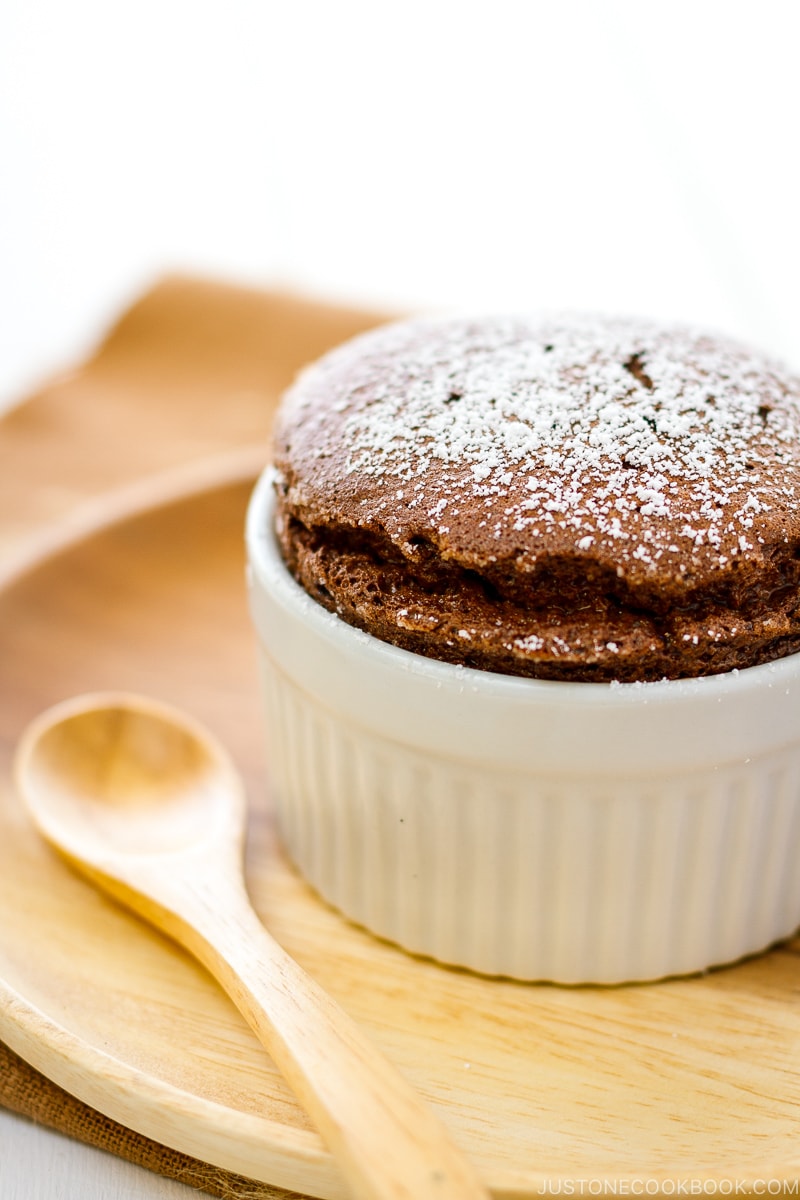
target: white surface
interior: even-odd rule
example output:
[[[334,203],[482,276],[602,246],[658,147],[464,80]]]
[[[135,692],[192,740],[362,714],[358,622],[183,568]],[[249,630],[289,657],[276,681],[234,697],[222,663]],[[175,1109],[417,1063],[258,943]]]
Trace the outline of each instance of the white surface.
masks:
[[[173,267],[263,284],[284,283],[325,294],[418,307],[589,308],[690,319],[749,338],[800,364],[800,239],[796,235],[800,195],[796,139],[800,78],[796,69],[800,8],[791,0],[766,0],[755,10],[743,0],[679,0],[669,5],[642,5],[635,0],[497,1],[489,7],[448,0],[388,6],[362,1],[280,0],[144,0],[133,6],[107,5],[101,0],[7,0],[0,18],[0,394],[12,395],[40,374],[84,351],[116,311],[155,276]]]
[[[126,1162],[110,1154],[80,1144],[0,1109],[0,1200],[141,1200],[197,1200],[199,1193],[193,1189]]]

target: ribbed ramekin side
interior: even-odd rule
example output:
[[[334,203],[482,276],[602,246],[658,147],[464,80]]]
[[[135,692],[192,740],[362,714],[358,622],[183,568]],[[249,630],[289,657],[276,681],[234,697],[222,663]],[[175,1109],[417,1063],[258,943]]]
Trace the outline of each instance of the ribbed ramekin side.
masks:
[[[322,896],[356,922],[411,951],[490,974],[568,983],[615,983],[687,973],[740,958],[790,934],[800,920],[800,873],[792,869],[800,826],[800,751],[775,752],[737,767],[639,779],[542,778],[535,774],[469,766],[364,731],[324,708],[263,657],[273,785],[280,825],[290,856]]]

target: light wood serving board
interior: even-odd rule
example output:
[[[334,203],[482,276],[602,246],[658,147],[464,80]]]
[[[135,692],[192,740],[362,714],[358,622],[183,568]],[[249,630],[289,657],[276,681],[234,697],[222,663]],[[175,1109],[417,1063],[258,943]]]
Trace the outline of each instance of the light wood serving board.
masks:
[[[280,942],[352,1014],[438,1111],[498,1196],[519,1198],[572,1190],[572,1194],[745,1185],[800,1178],[800,964],[796,942],[729,969],[692,979],[616,989],[529,986],[452,971],[410,956],[354,927],[314,896],[282,854],[273,824],[262,742],[254,647],[245,606],[242,525],[258,454],[232,440],[218,456],[174,454],[175,469],[148,469],[107,491],[102,505],[74,498],[61,519],[25,523],[25,505],[0,589],[0,1037],[37,1069],[111,1118],[178,1150],[259,1180],[325,1198],[345,1195],[335,1167],[262,1048],[213,982],[178,949],[94,891],[56,858],[31,830],[13,790],[9,765],[20,730],[39,709],[75,692],[105,687],[138,690],[188,708],[226,741],[246,778],[252,807],[247,877],[256,908]],[[85,421],[79,434],[67,423],[74,452],[82,445],[100,460],[101,436]],[[19,496],[36,471],[15,458]],[[146,458],[151,419],[142,413],[139,455]]]

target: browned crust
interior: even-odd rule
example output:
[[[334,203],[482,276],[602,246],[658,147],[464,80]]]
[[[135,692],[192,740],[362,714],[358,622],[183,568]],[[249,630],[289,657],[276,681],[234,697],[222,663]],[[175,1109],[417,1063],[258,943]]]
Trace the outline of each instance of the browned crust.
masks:
[[[432,331],[425,324],[365,337],[324,361],[296,385],[280,415],[275,438],[280,545],[292,573],[311,595],[352,625],[416,653],[497,672],[575,681],[646,680],[703,675],[754,665],[800,650],[800,384],[773,364],[736,346],[697,335],[631,324],[627,343],[644,347],[621,364],[633,383],[619,394],[625,420],[653,413],[653,397],[676,414],[686,402],[672,376],[662,385],[671,346],[697,346],[697,359],[714,378],[713,413],[684,419],[678,437],[667,423],[651,439],[650,462],[658,454],[678,461],[659,500],[663,511],[649,512],[653,505],[619,502],[620,532],[604,538],[600,520],[592,526],[592,500],[631,467],[596,456],[580,468],[585,521],[543,521],[546,506],[531,503],[550,479],[552,446],[509,472],[502,463],[488,479],[502,480],[491,494],[463,460],[432,460],[414,477],[393,449],[378,469],[353,453],[363,428],[386,401],[382,367],[388,360],[395,383],[394,407],[403,419],[402,371],[409,371],[409,420],[414,419],[414,374]],[[697,445],[730,427],[732,452],[718,439],[713,473],[697,476]],[[562,326],[518,326],[515,338],[556,338]],[[618,323],[611,342],[625,346],[626,325]],[[397,339],[411,363],[398,369]],[[665,478],[641,467],[637,480]],[[558,383],[568,391],[575,369]],[[436,421],[436,400],[423,393]],[[608,439],[611,459],[619,448]]]

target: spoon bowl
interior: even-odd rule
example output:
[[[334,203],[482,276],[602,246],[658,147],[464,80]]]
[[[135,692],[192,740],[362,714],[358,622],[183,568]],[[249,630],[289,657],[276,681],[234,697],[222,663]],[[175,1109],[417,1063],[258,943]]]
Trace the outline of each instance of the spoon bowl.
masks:
[[[30,726],[19,747],[17,762],[29,811],[43,835],[64,848],[73,840],[82,857],[178,853],[198,850],[205,845],[218,846],[223,833],[228,840],[244,840],[245,796],[225,752],[207,732],[165,706],[133,704],[128,696],[98,695],[67,702],[50,710]]]
[[[190,950],[225,989],[254,1029],[328,1144],[353,1197],[372,1200],[487,1200],[487,1193],[432,1111],[328,995],[319,988],[268,934],[248,901],[242,867],[246,804],[241,781],[226,752],[205,729],[174,709],[126,694],[94,694],[60,704],[35,720],[20,740],[15,763],[18,786],[39,831],[88,878]]]

